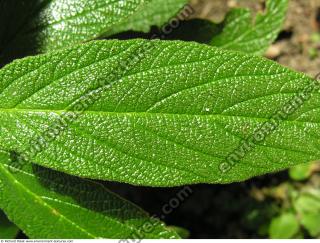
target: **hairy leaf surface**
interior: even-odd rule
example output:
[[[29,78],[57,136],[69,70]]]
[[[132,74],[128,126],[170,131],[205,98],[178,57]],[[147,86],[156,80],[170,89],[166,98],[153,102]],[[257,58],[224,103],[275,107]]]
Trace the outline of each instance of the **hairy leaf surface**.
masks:
[[[205,45],[175,41],[156,41],[133,40],[129,41],[98,41],[45,55],[23,59],[8,65],[0,71],[0,143],[4,148],[18,152],[38,164],[75,175],[83,177],[124,182],[141,185],[160,186],[172,186],[194,183],[228,183],[287,168],[300,163],[319,159],[319,94],[318,83],[303,74],[297,73],[263,58],[215,48]],[[273,120],[272,116],[280,111],[284,113],[296,106],[298,101],[291,101],[308,87],[310,93],[305,101],[287,117],[280,120],[276,129],[261,139],[261,131],[268,130],[265,125]],[[249,144],[244,144],[244,139],[250,139]]]
[[[257,15],[253,22],[251,11],[247,9],[235,9],[230,11],[227,16],[221,27],[223,29],[221,33],[213,38],[211,42],[212,45],[232,50],[242,51],[246,53],[250,53],[260,55],[264,54],[264,53],[272,42],[276,39],[284,21],[286,15],[288,4],[288,0],[266,0],[266,13]]]
[[[62,239],[102,238],[179,238],[176,233],[166,228],[164,224],[157,220],[149,217],[146,213],[136,206],[112,193],[99,183],[81,179],[57,172],[24,162],[22,169],[18,166],[22,161],[16,161],[16,156],[1,150],[0,155],[0,206],[10,218],[14,222],[31,238],[64,238]]]
[[[0,18],[2,25],[0,28],[0,56],[3,63],[8,62],[13,58],[21,57],[32,54],[45,52],[62,48],[93,39],[109,33],[116,24],[122,23],[150,0],[128,0],[124,1],[104,0],[30,0],[26,1],[16,0],[4,0],[0,2]]]
[[[152,26],[161,27],[167,23],[173,17],[181,11],[182,17],[187,17],[192,14],[192,10],[190,6],[184,9],[189,0],[151,0],[150,2],[143,5],[132,15],[127,19],[120,23],[114,26],[108,33],[108,35],[130,30],[134,31],[143,32],[149,32]]]

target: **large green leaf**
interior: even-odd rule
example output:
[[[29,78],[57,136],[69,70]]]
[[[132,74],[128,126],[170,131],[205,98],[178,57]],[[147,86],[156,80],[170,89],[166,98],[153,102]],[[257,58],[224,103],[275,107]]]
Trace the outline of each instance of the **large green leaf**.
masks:
[[[221,33],[214,37],[211,42],[212,45],[232,50],[242,51],[246,53],[258,54],[259,55],[263,54],[269,46],[277,37],[286,16],[288,5],[288,0],[266,0],[266,13],[257,15],[254,21],[253,20],[250,10],[246,9],[234,9],[229,12],[221,27],[223,29]]]
[[[27,163],[22,169],[18,169],[15,153],[0,151],[0,206],[10,218],[14,222],[31,238],[77,238],[179,238],[175,232],[168,229],[159,221],[150,217],[139,208],[112,193],[100,184],[70,176]]]
[[[169,21],[170,23],[170,18],[174,17],[180,10],[183,18],[188,18],[193,11],[190,6],[186,6],[186,5],[189,0],[149,0],[151,1],[147,4],[142,5],[138,11],[127,19],[117,25],[113,26],[112,30],[109,31],[108,34],[112,33],[114,34],[129,30],[143,32],[149,32],[151,26],[161,27]]]
[[[6,215],[0,210],[0,239],[14,239],[17,235],[19,231],[19,229],[7,219]]]
[[[300,181],[307,180],[311,176],[313,171],[313,167],[314,163],[309,163],[305,164],[301,164],[296,166],[289,169],[289,175],[292,180]]]
[[[205,45],[175,41],[156,41],[132,40],[128,41],[96,41],[65,50],[13,62],[0,70],[0,144],[5,148],[16,152],[38,164],[78,176],[153,186],[171,186],[194,183],[227,183],[244,180],[254,176],[287,168],[300,163],[307,162],[320,158],[319,145],[319,84],[305,75],[297,73],[263,58],[219,49]],[[261,132],[269,131],[266,122],[277,123],[276,129],[261,138]],[[300,107],[295,108],[302,91],[305,98]],[[278,111],[290,115],[279,120],[284,115],[278,115]],[[246,137],[250,144],[242,143]],[[238,154],[238,159],[234,160],[234,154]]]
[[[124,22],[128,17],[137,11],[151,0],[129,0],[125,1],[103,0],[93,0],[89,1],[85,0],[4,0],[0,2],[0,18],[1,22],[0,33],[0,56],[2,64],[8,62],[13,58],[21,57],[33,54],[62,48],[93,39],[102,35],[106,35],[117,25]]]

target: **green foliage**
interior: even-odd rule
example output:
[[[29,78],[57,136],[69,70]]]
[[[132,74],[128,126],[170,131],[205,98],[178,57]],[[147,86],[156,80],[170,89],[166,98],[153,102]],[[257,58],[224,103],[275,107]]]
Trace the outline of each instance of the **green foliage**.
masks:
[[[152,186],[172,186],[195,183],[228,183],[287,168],[293,165],[317,159],[320,151],[314,146],[320,142],[315,135],[319,125],[316,107],[319,100],[318,88],[313,88],[311,98],[289,116],[280,120],[277,128],[262,140],[249,139],[254,148],[242,158],[227,172],[223,170],[231,152],[238,149],[241,142],[270,120],[273,115],[296,105],[296,98],[302,90],[315,84],[311,78],[294,72],[266,59],[218,49],[209,46],[192,43],[156,41],[133,40],[129,41],[99,41],[48,54],[16,61],[0,70],[0,127],[0,143],[2,147],[25,155],[35,163],[78,176]],[[147,46],[152,46],[140,61],[134,63],[130,58]],[[68,110],[82,112],[69,123]],[[130,60],[129,69],[123,70],[121,62]],[[38,153],[34,151],[38,146],[42,147]],[[61,125],[61,120],[67,121],[65,126]]]
[[[272,220],[269,233],[271,238],[276,239],[288,239],[292,238],[298,233],[299,229],[299,224],[297,219],[295,215],[291,213],[287,212],[289,213],[284,213],[278,217]]]
[[[129,30],[148,31],[152,25],[162,25],[171,17],[177,13],[187,1],[185,0],[166,1],[160,0],[132,0],[128,1],[96,0],[92,1],[82,0],[30,0],[26,1],[16,0],[5,0],[0,2],[0,18],[2,25],[0,28],[0,64],[8,63],[14,58],[60,49],[103,36],[109,36],[115,33]],[[14,17],[15,21],[11,21]]]
[[[50,239],[55,238],[126,238],[179,238],[175,232],[168,229],[159,221],[151,218],[139,208],[113,194],[100,184],[95,182],[74,177],[37,166],[29,164],[25,164],[22,169],[13,167],[13,158],[12,154],[2,151],[0,155],[0,206],[15,224],[19,226],[29,237],[34,238]],[[145,231],[145,225],[149,227]]]
[[[16,58],[47,52],[47,54],[16,61],[0,69],[0,208],[29,238],[188,238],[188,230],[174,226],[170,227],[151,217],[140,208],[115,195],[99,183],[84,178],[108,180],[148,186],[173,186],[198,183],[229,183],[280,170],[319,158],[319,140],[316,135],[319,128],[319,90],[314,80],[265,59],[195,43],[133,40],[127,41],[95,41],[81,45],[76,44],[130,30],[148,32],[152,26],[161,27],[186,4],[188,0],[136,0],[124,1],[96,0],[92,1],[80,0],[0,0],[0,66]],[[181,28],[164,37],[192,40],[246,53],[263,54],[268,46],[275,40],[285,16],[288,0],[268,0],[265,14],[258,14],[253,22],[250,11],[243,9],[232,10],[221,25],[202,20],[178,23]],[[295,192],[292,203],[273,219],[269,229],[272,238],[287,238],[300,237],[302,228],[307,230],[312,237],[319,237],[319,195],[312,193],[302,194]],[[1,213],[0,238],[14,238],[19,230]],[[293,179],[304,180],[310,176],[310,166],[306,164],[291,169],[290,174]],[[257,138],[280,111],[289,115],[279,119],[275,130]],[[293,102],[307,88],[312,86],[307,98],[297,107]],[[255,222],[262,222],[258,211],[252,211],[248,218]],[[274,214],[274,208],[266,211],[266,218]],[[263,222],[259,230],[266,231],[267,225]],[[230,161],[235,155],[240,158],[235,161]]]
[[[229,12],[221,27],[222,31],[221,33],[213,37],[211,44],[222,48],[260,55],[264,54],[264,53],[271,43],[276,39],[284,21],[286,15],[288,4],[288,0],[266,0],[266,13],[256,15],[254,22],[250,10],[244,9],[235,9]]]
[[[281,208],[280,208],[277,216],[272,219],[269,229],[269,236],[272,238],[306,238],[310,237],[319,238],[320,236],[320,192],[318,186],[315,188],[308,184],[292,184],[288,183],[281,186],[287,187],[286,194],[281,196],[284,200],[281,204]],[[272,203],[269,205],[273,205]]]
[[[29,54],[32,53],[44,52],[72,45],[81,42],[90,40],[104,34],[115,25],[121,22],[136,11],[141,5],[147,2],[144,0],[121,1],[103,0],[87,1],[71,0],[67,1],[61,0],[37,0],[25,1],[17,0],[9,1],[1,1],[0,12],[4,14],[3,18],[6,25],[11,25],[13,29],[9,32],[13,32],[9,36],[4,27],[1,37],[3,43],[1,46],[2,54],[5,58],[13,52],[18,54],[23,53]],[[12,15],[17,16],[22,20],[11,23]]]
[[[19,231],[19,229],[7,219],[6,215],[0,210],[0,239],[14,239],[17,235]]]
[[[0,28],[0,45],[1,49],[0,58],[0,63],[4,64],[15,58],[40,52],[44,52],[71,45],[97,37],[101,35],[111,35],[114,30],[113,26],[122,23],[122,30],[129,30],[132,26],[135,29],[144,28],[148,28],[147,24],[154,25],[160,25],[180,9],[184,1],[179,1],[173,2],[169,5],[160,5],[158,1],[153,1],[157,6],[155,7],[147,1],[128,1],[124,4],[117,2],[104,1],[82,2],[70,0],[68,3],[57,0],[47,1],[40,0],[20,1],[2,1],[0,4],[0,17],[2,24]],[[175,233],[171,233],[162,226],[158,225],[150,232],[144,233],[140,233],[141,229],[138,229],[139,218],[131,226],[129,221],[128,226],[121,226],[126,217],[139,216],[143,221],[150,220],[145,214],[141,214],[141,210],[136,208],[129,203],[128,210],[120,213],[118,218],[115,214],[115,223],[113,218],[108,219],[106,216],[102,222],[98,220],[92,223],[92,228],[85,228],[87,237],[99,236],[104,237],[123,237],[125,236],[130,237],[130,231],[135,231],[139,233],[136,237],[142,238],[177,237]],[[27,224],[28,217],[40,219],[48,215],[42,215],[38,218],[34,213],[38,211],[36,206],[27,218],[22,217],[17,219],[18,223],[25,232],[30,236],[41,238],[45,235],[50,238],[65,238],[73,233],[73,237],[81,237],[84,232],[80,232],[76,230],[68,233],[61,232],[61,235],[57,234],[57,229],[44,229],[47,224],[42,224],[42,229],[35,227],[31,229]],[[103,206],[111,212],[119,207],[128,205],[120,200],[123,200],[112,195],[106,190],[102,192],[106,195],[106,203],[113,203],[110,199],[114,198],[118,205],[110,205],[105,206],[102,201],[100,206]],[[99,223],[110,220],[109,224],[113,225],[113,230],[109,232],[102,232],[103,228],[97,228]],[[13,231],[18,229],[13,225],[8,231],[2,230],[2,234],[0,238],[14,238]],[[15,205],[16,207],[8,208],[4,201],[2,205],[10,215],[13,213],[13,217],[19,217],[12,211],[24,205]],[[139,14],[134,15],[134,13],[140,13],[143,11],[144,22],[139,22]],[[101,218],[103,215],[97,211],[95,219]],[[79,180],[78,183],[86,185],[88,182]],[[91,216],[84,213],[83,220]],[[53,195],[58,199],[60,191]],[[68,180],[67,176],[56,174]],[[130,25],[135,18],[136,24]],[[95,233],[89,232],[96,227]],[[54,208],[55,211],[60,213],[58,208]],[[13,205],[12,200],[6,201]],[[30,165],[25,165],[29,167],[21,169],[29,169]],[[133,14],[132,19],[127,17]],[[115,14],[111,19],[110,14]],[[11,21],[13,16],[16,21]],[[120,219],[121,214],[126,214]],[[60,203],[67,203],[65,200]],[[79,223],[75,221],[75,226]],[[47,191],[51,188],[45,188]],[[73,217],[77,216],[76,212]],[[95,188],[91,186],[91,190]]]
[[[252,207],[248,206],[244,207],[247,212],[245,218],[244,225],[250,228],[252,232],[258,232],[259,237],[282,238],[293,238],[297,239],[304,238],[320,238],[320,192],[319,187],[320,183],[319,170],[319,163],[307,164],[311,171],[310,175],[302,181],[295,178],[291,180],[286,178],[286,173],[282,173],[277,176],[273,176],[271,180],[267,179],[268,182],[262,184],[255,182],[252,190],[249,195],[256,200]]]
[[[302,213],[316,213],[320,211],[320,200],[319,202],[320,196],[320,192],[315,192],[313,193],[305,193],[300,196],[295,200],[294,205],[297,212]]]
[[[295,200],[294,205],[295,209],[301,220],[301,223],[303,227],[307,230],[312,237],[316,237],[319,238],[320,236],[320,191],[318,190],[316,191],[312,191],[305,193],[301,195]]]
[[[141,6],[133,15],[116,25],[112,27],[112,28],[108,33],[108,35],[122,32],[130,30],[134,31],[143,32],[149,32],[151,26],[161,27],[166,24],[169,19],[177,14],[180,9],[182,14],[190,13],[191,8],[186,8],[184,13],[183,7],[188,3],[188,0],[150,0],[150,2]]]
[[[202,19],[192,19],[187,21],[183,21],[179,27],[173,31],[170,35],[166,36],[167,39],[176,39],[188,41],[194,41],[208,44],[222,48],[247,53],[259,55],[263,55],[272,42],[275,41],[279,33],[284,22],[287,11],[289,0],[268,0],[266,3],[266,9],[264,13],[259,13],[253,18],[251,11],[247,9],[239,8],[231,9],[222,23],[214,23],[208,20]]]
[[[308,164],[304,164],[298,165],[289,169],[289,174],[291,178],[292,179],[298,181],[302,181],[308,179],[312,173],[312,171],[313,163],[306,163]]]
[[[320,212],[316,212],[318,213],[306,213],[301,215],[301,223],[306,229],[310,234],[311,236],[316,238],[317,236],[319,239],[320,235]]]

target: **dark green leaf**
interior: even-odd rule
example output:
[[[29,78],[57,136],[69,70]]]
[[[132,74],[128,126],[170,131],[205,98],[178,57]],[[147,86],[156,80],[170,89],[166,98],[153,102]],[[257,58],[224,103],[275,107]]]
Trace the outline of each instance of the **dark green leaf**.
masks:
[[[307,179],[311,176],[312,172],[313,163],[306,163],[308,164],[304,164],[298,165],[292,168],[290,168],[289,173],[291,179],[298,181],[302,181]]]
[[[320,194],[319,190],[311,190],[313,191],[306,192],[299,196],[294,202],[294,206],[301,220],[301,224],[307,229],[311,236],[315,237],[320,236]]]
[[[43,238],[41,239],[59,238],[67,239],[98,238],[179,238],[175,232],[168,229],[159,221],[150,217],[138,207],[108,191],[105,187],[98,183],[73,177],[37,166],[25,163],[22,169],[18,169],[15,155],[2,151],[0,153],[0,206],[15,224],[19,226],[30,238]]]
[[[295,215],[291,213],[284,213],[278,217],[273,219],[270,226],[269,230],[269,234],[272,239],[289,239],[294,237],[299,231],[299,224],[297,219]]]
[[[17,235],[19,231],[19,229],[7,219],[6,215],[0,210],[0,239],[14,239]]]
[[[301,224],[308,230],[309,234],[313,237],[319,237],[320,235],[320,212],[316,213],[308,213],[301,215]]]
[[[296,210],[299,214],[314,213],[320,213],[320,193],[318,192],[314,192],[312,193],[305,193],[300,196],[294,201],[294,205]]]
[[[124,1],[102,0],[93,0],[89,1],[85,0],[4,0],[0,2],[0,18],[1,22],[0,33],[0,64],[9,63],[12,59],[63,48],[82,42],[90,40],[101,36],[105,36],[112,33],[115,26],[121,23],[124,30],[126,28],[126,20],[135,13],[141,16],[141,10],[150,0],[130,0]],[[161,15],[161,9],[157,15],[164,19],[167,15]],[[146,24],[152,24],[155,22],[146,20]],[[174,4],[169,7],[175,8]]]

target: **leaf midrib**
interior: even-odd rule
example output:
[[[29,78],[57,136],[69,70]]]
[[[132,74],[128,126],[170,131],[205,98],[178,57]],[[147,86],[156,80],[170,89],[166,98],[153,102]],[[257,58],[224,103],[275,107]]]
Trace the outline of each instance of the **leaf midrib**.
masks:
[[[71,224],[71,225],[76,227],[89,236],[89,237],[94,238],[98,238],[98,236],[96,236],[87,231],[80,226],[75,222],[69,219],[59,212],[59,210],[51,206],[50,204],[46,203],[44,199],[51,199],[48,197],[38,196],[27,188],[19,181],[12,175],[11,175],[5,167],[5,166],[0,163],[0,168],[4,173],[8,175],[13,182],[17,182],[16,184],[22,188],[30,195],[37,199],[43,206],[49,208],[53,211],[54,210],[60,214],[56,215],[58,214],[53,214],[54,216],[61,217]],[[133,227],[120,221],[117,221],[110,217],[106,217],[108,218],[108,220],[112,221],[116,224],[119,224],[123,226],[128,229],[135,231],[136,229]],[[56,200],[58,200],[60,203],[75,207],[81,208],[81,207],[72,203],[68,203],[57,199],[58,198],[50,198]],[[19,172],[31,177],[35,176],[31,174],[19,169],[12,167],[11,168],[19,171]],[[0,152],[7,152],[0,149]],[[101,185],[98,182],[97,185]],[[9,165],[6,166],[10,167]]]
[[[129,116],[171,116],[200,117],[233,118],[238,118],[251,119],[263,122],[269,121],[273,118],[258,117],[241,115],[229,115],[217,113],[215,114],[203,114],[181,113],[159,112],[133,111],[129,112],[119,111],[105,111],[87,110],[82,112],[80,111],[75,111],[63,109],[53,110],[55,109],[42,109],[20,108],[0,108],[0,113],[54,113],[60,115],[71,113],[90,114],[110,116],[126,115]],[[320,120],[319,122],[312,121],[312,122],[308,121],[292,120],[281,120],[282,123],[292,123],[315,124],[320,124]]]
[[[9,174],[12,180],[17,181],[18,184],[25,189],[26,189],[27,193],[31,193],[30,194],[38,199],[48,206],[48,207],[58,211],[57,209],[53,208],[42,199],[50,199],[50,197],[39,196],[34,193],[27,188],[21,183],[13,176],[9,173],[8,172],[8,171],[3,164],[2,166],[0,162],[0,170],[3,170],[4,173]],[[83,181],[87,181],[100,187],[104,190],[116,197],[117,197],[121,198],[116,194],[111,191],[110,191],[101,184],[95,181],[87,180],[89,179],[82,178]],[[117,224],[120,224],[129,229],[135,231],[136,229],[130,225],[124,223],[120,221],[116,221],[116,220],[110,217],[108,217],[104,215],[106,217],[111,221],[112,221]],[[9,165],[5,165],[8,167],[10,167],[15,170],[19,171],[19,172],[31,177],[35,177],[36,176],[32,174],[20,169],[13,167]],[[61,203],[72,206],[81,208],[81,207],[75,204],[62,201],[55,198],[55,200],[57,200]],[[120,199],[124,201],[137,209],[142,211],[142,209],[136,206],[136,205],[129,201],[123,198]],[[0,152],[4,153],[8,153],[8,151],[4,150],[0,148]],[[78,226],[75,222],[74,225]],[[70,220],[69,220],[72,223],[74,222]],[[62,216],[64,215],[60,214],[58,214]],[[66,220],[68,220],[67,218],[66,218],[65,216]],[[145,215],[148,216],[148,214]],[[90,234],[89,231],[88,234]]]

